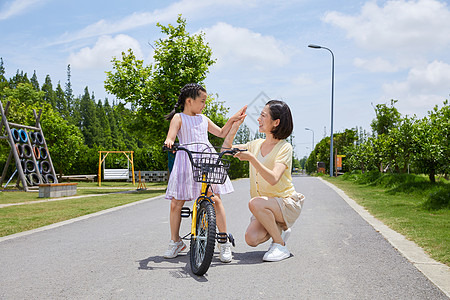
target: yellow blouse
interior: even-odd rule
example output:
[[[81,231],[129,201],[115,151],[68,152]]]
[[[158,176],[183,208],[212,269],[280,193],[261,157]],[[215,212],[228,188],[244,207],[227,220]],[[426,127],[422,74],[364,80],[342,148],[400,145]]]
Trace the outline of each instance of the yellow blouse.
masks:
[[[285,164],[286,168],[279,181],[274,185],[269,184],[256,170],[250,163],[250,193],[252,198],[258,196],[277,197],[288,198],[296,192],[292,182],[291,172],[292,166],[292,160],[293,150],[291,145],[285,140],[280,140],[274,147],[271,152],[266,155],[261,162],[266,167],[271,170],[274,168],[275,163],[280,163]],[[245,145],[246,148],[257,157],[262,157],[259,155],[261,146],[265,139],[258,139],[250,142]]]

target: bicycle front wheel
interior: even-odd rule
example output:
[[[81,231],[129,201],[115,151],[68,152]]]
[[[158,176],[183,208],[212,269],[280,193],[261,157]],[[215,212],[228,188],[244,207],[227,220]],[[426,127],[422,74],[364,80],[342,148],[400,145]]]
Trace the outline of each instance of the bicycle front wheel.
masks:
[[[201,276],[206,273],[211,263],[214,251],[215,244],[216,224],[216,217],[214,207],[212,203],[208,201],[202,201],[197,212],[196,237],[191,237],[190,248],[190,259],[191,269],[194,274]]]

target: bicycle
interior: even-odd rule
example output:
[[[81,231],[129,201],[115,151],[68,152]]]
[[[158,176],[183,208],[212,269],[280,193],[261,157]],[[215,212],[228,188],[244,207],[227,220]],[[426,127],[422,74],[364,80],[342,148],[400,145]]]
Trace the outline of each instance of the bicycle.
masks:
[[[201,276],[205,274],[210,266],[214,252],[215,242],[222,243],[229,241],[235,247],[235,241],[233,235],[222,232],[216,232],[216,217],[213,198],[214,194],[212,190],[212,184],[223,184],[227,177],[230,161],[222,158],[225,154],[229,154],[233,155],[240,151],[247,151],[236,148],[223,151],[219,153],[213,152],[200,152],[192,151],[176,143],[170,149],[164,145],[162,150],[169,151],[185,151],[187,154],[191,163],[193,173],[194,181],[202,183],[200,196],[195,200],[192,210],[188,207],[183,207],[181,213],[182,218],[192,217],[191,232],[181,238],[185,240],[190,240],[190,263],[192,272],[197,275]],[[207,195],[209,190],[211,190],[211,194]]]

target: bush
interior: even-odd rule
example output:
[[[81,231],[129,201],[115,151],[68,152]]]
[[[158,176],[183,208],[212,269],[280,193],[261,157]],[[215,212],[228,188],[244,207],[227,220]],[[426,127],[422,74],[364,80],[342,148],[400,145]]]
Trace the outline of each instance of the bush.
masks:
[[[356,182],[362,184],[370,184],[376,182],[383,174],[377,170],[373,170],[368,172],[363,173],[356,177]]]
[[[230,160],[230,168],[228,172],[230,179],[245,178],[249,177],[249,165],[248,161],[241,161],[237,158],[229,156],[225,158]]]
[[[445,186],[431,193],[430,194],[427,200],[423,203],[424,208],[428,209],[429,210],[450,209],[450,186]]]
[[[410,174],[381,174],[380,172],[380,176],[374,181],[374,184],[389,188],[393,188],[398,187],[402,185],[413,185],[425,183],[428,183],[429,181],[427,178],[422,176]]]

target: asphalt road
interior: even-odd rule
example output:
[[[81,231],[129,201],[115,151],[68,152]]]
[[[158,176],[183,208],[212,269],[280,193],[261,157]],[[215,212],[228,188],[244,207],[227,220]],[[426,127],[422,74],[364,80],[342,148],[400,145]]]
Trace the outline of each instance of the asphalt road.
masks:
[[[247,205],[249,198],[249,179],[234,181],[235,193],[223,196],[227,214],[229,231],[235,236],[237,244],[233,251],[233,261],[225,265],[219,261],[217,251],[210,268],[205,276],[199,277],[190,273],[189,258],[186,254],[170,260],[163,259],[162,255],[168,245],[169,235],[168,213],[169,202],[160,197],[106,213],[93,216],[50,229],[0,241],[0,299],[205,299],[209,298],[250,299],[449,299],[394,248],[371,226],[365,221],[333,190],[317,178],[307,177],[294,177],[294,183],[297,190],[306,196],[303,212],[292,229],[288,247],[292,253],[291,257],[283,261],[274,263],[262,262],[262,257],[268,247],[268,243],[252,248],[245,244],[244,233],[250,217]],[[181,232],[189,232],[189,221],[184,219]]]

